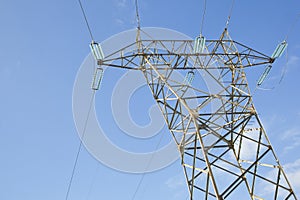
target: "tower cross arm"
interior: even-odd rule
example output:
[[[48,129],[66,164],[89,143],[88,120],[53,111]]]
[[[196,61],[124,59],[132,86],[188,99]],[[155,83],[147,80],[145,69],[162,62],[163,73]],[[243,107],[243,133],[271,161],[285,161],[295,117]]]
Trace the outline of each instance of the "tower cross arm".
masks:
[[[274,63],[275,59],[238,42],[231,40],[225,40],[222,39],[218,40],[206,40],[204,52],[196,53],[193,50],[193,40],[141,40],[124,47],[108,55],[102,60],[98,60],[98,65],[134,70],[142,70],[145,63],[144,58],[153,59],[157,60],[154,64],[157,69],[161,69],[172,68],[173,70],[194,69],[225,69],[231,66],[238,68],[243,68]],[[218,60],[218,64],[214,63]]]

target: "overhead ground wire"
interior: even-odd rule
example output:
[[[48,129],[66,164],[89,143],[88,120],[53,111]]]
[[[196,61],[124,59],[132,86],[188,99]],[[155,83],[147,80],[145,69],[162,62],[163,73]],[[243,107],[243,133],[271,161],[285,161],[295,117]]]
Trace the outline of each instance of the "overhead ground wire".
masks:
[[[226,27],[225,27],[227,30],[230,20],[231,20],[231,16],[233,11],[234,3],[235,5],[235,0],[232,0],[232,2],[228,17],[226,24]]]
[[[135,6],[136,16],[137,24],[137,28],[140,29],[140,18],[139,13],[138,0],[135,0]]]
[[[204,0],[204,8],[202,18],[201,26],[200,31],[200,35],[202,35],[203,27],[205,18],[206,10],[207,5],[206,7],[207,4],[207,0]]]

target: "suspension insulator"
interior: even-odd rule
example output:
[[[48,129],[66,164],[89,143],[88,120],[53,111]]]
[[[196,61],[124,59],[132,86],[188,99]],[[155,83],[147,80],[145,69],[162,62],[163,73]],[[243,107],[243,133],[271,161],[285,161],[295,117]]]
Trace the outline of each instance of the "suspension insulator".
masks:
[[[104,58],[104,54],[100,45],[100,44],[97,43],[93,41],[92,42],[90,45],[91,50],[93,55],[96,61],[97,60],[103,60]]]
[[[287,47],[287,45],[288,45],[286,41],[284,41],[279,44],[278,45],[272,55],[271,58],[275,59],[276,58],[280,57],[283,53]]]
[[[199,36],[195,38],[194,47],[194,53],[203,53],[205,45],[205,42],[206,40],[204,36]]]
[[[192,71],[189,71],[186,75],[184,79],[184,84],[187,85],[191,85],[194,79],[195,75],[196,74]]]
[[[103,68],[99,67],[95,70],[95,71],[92,84],[92,89],[95,90],[99,90],[102,80],[104,72]]]
[[[272,65],[268,65],[265,69],[265,70],[261,76],[260,77],[257,83],[258,86],[260,86],[264,81],[268,75],[272,67]]]

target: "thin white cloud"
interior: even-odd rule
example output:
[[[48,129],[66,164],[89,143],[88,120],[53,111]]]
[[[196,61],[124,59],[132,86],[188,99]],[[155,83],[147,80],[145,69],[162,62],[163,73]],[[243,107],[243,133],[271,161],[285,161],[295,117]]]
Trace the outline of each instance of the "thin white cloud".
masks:
[[[185,183],[186,184],[183,174],[175,176],[169,178],[165,183],[166,184],[168,188],[172,189],[176,189],[184,187]]]
[[[124,25],[126,23],[121,19],[115,19],[115,22],[119,25]]]
[[[271,136],[272,134],[277,135],[278,130],[273,128],[277,126],[276,125],[280,123],[281,124],[285,123],[286,121],[286,119],[282,116],[279,115],[275,113],[273,115],[267,116],[263,116],[265,117],[261,119],[261,121],[263,124],[265,130],[268,136]]]
[[[178,175],[171,177],[168,179],[167,180],[165,183],[169,189],[170,191],[171,189],[172,197],[169,199],[178,200],[184,199],[189,196],[188,195],[187,190],[188,190],[186,186],[186,181],[183,174]]]
[[[283,166],[284,170],[285,171],[290,182],[296,194],[296,196],[300,196],[300,159],[297,160],[291,163],[286,164]]]
[[[243,138],[242,141],[242,145],[240,154],[240,158],[243,160],[251,160],[255,159],[256,155],[257,143],[245,138]],[[250,130],[252,131],[246,132],[243,134],[246,135],[246,136],[254,140],[258,141],[259,134],[259,130],[258,129],[256,130],[255,128],[259,127],[258,123],[256,122],[252,125],[250,125],[245,128]],[[239,150],[239,142],[235,143],[235,151],[238,152]],[[234,154],[233,156],[232,154],[232,159],[235,160]],[[254,128],[253,129],[253,130],[250,129]]]
[[[300,62],[300,57],[299,56],[291,55],[288,57],[288,60],[287,65],[291,67],[298,66],[298,65]]]
[[[282,136],[282,139],[293,139],[299,137],[300,137],[300,131],[299,133],[300,129],[298,127],[294,127],[294,128],[289,129],[284,132]]]
[[[293,127],[293,128],[286,130],[281,137],[281,139],[284,141],[286,141],[290,144],[284,148],[284,153],[288,153],[289,151],[293,150],[298,147],[300,146],[300,128],[298,127]]]
[[[253,142],[249,140],[243,140],[242,145],[242,146],[240,154],[241,159],[246,160],[253,160],[251,159],[255,158],[256,153],[257,143]],[[235,147],[236,152],[238,151],[239,145],[240,144],[236,144]]]
[[[289,182],[290,183],[293,190],[297,197],[298,196],[300,195],[299,190],[300,192],[300,159],[297,160],[293,162],[289,163],[288,163],[282,166],[285,173]],[[268,184],[264,184],[260,183],[260,185],[258,187],[258,193],[264,196],[264,197],[273,198],[273,193],[275,189],[275,185]],[[266,177],[269,179],[274,181],[274,176],[276,180],[278,171],[276,170],[278,169],[274,169],[270,170]],[[287,192],[279,191],[278,196],[281,198],[288,194],[285,193]],[[287,185],[284,180],[281,184]]]
[[[127,3],[128,4],[127,0],[118,0],[116,3],[117,7],[122,8],[126,7]]]
[[[114,20],[116,25],[125,28],[123,27],[128,27],[133,28],[132,25],[136,23],[136,18],[135,12],[134,1],[132,0],[114,0],[114,4],[116,9],[116,12],[114,12]]]

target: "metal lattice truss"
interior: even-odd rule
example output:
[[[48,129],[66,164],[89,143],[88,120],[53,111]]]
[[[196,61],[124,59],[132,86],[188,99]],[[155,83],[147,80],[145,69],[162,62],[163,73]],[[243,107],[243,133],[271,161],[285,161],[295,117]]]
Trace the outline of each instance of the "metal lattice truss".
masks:
[[[135,70],[139,70],[143,73],[155,100],[158,104],[179,151],[181,156],[181,161],[191,199],[297,199],[278,160],[270,143],[253,104],[251,95],[248,86],[244,70],[248,67],[273,63],[273,59],[246,46],[232,40],[229,36],[226,29],[218,40],[206,40],[204,52],[195,54],[193,50],[194,41],[188,40],[140,40],[109,55],[103,60],[98,60],[98,64],[104,66],[115,67]],[[184,80],[183,76],[188,73],[193,74],[194,82]],[[127,49],[132,49],[131,53],[123,54]],[[202,78],[202,83],[196,81]]]

